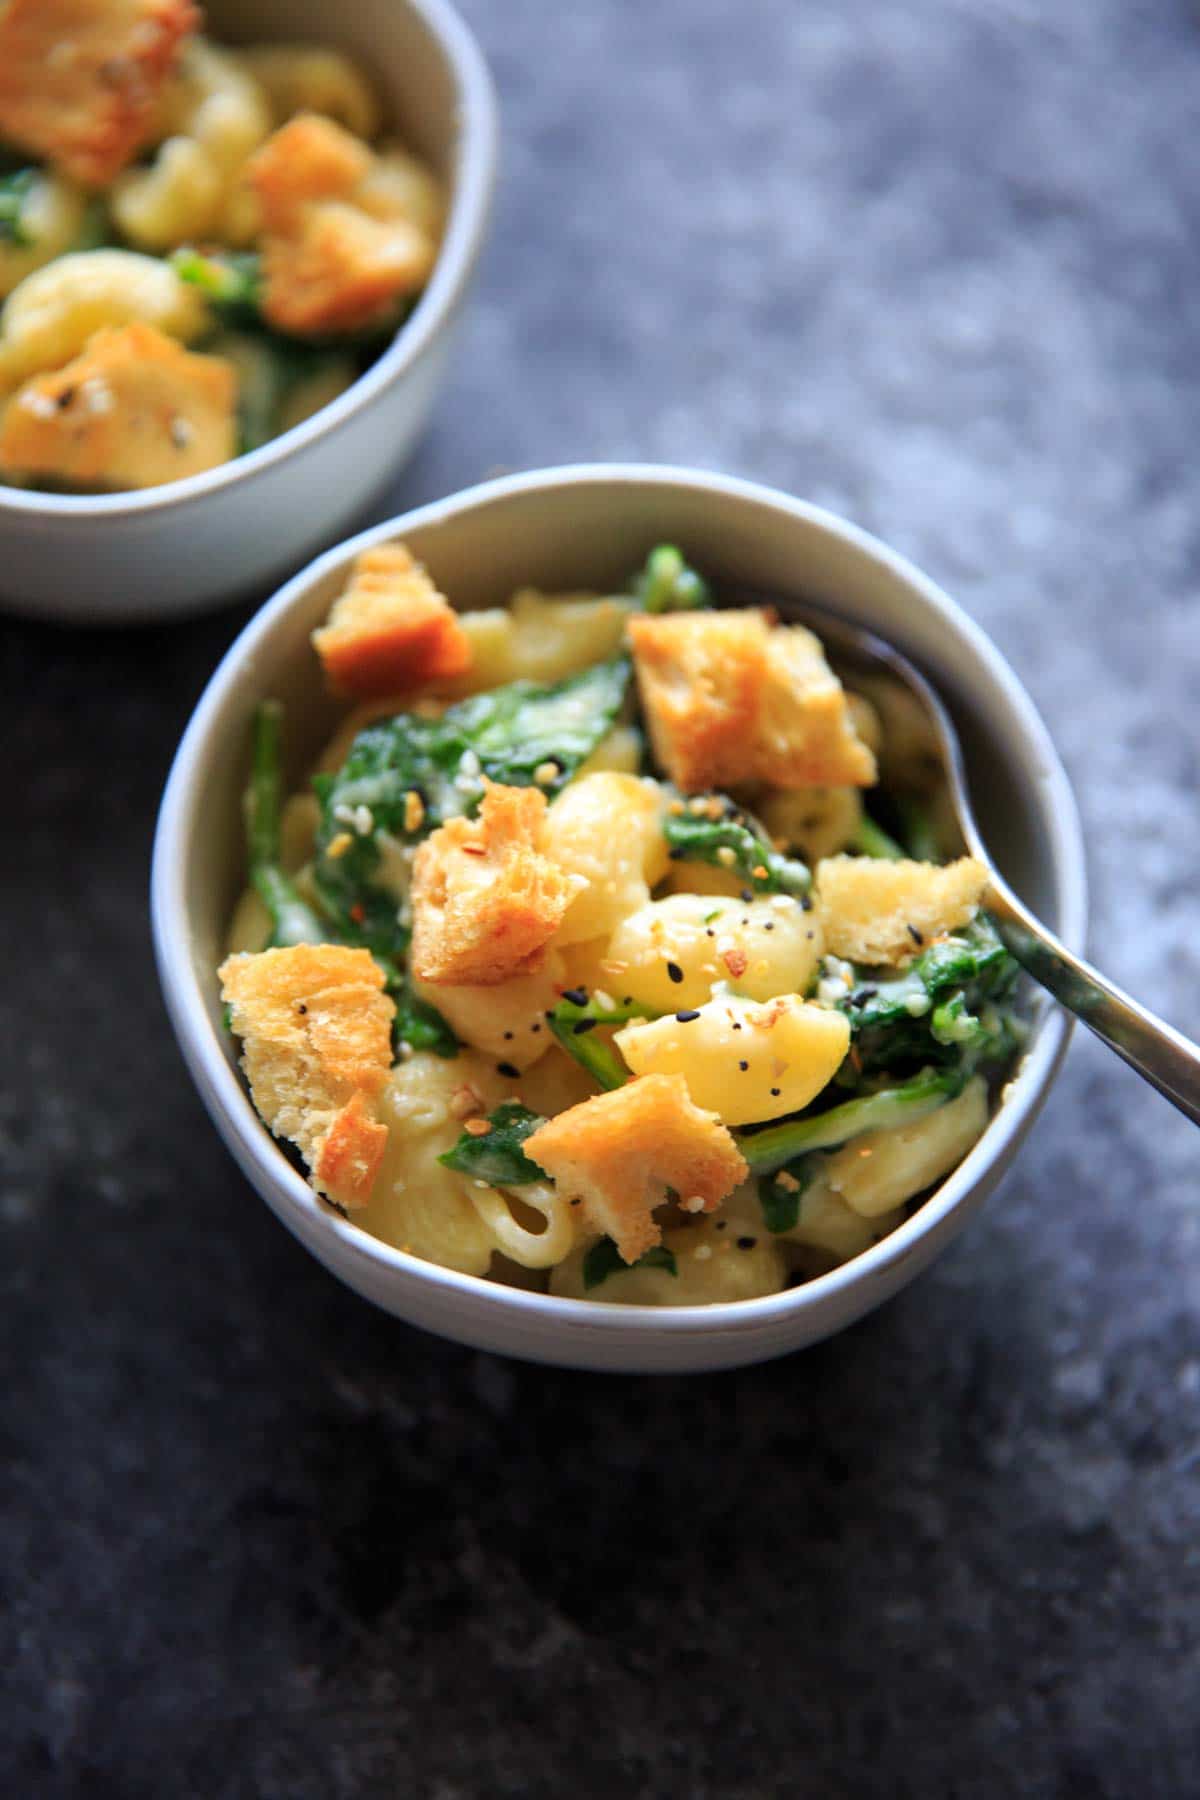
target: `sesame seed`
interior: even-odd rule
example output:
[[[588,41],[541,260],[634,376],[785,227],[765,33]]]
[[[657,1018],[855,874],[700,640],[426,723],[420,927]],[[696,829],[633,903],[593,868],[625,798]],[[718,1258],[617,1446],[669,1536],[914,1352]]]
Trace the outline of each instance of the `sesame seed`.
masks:
[[[754,1236],[743,1236],[736,1240],[738,1249],[743,1250],[749,1250],[755,1247],[757,1240]]]
[[[554,759],[547,759],[538,765],[534,771],[534,780],[537,785],[544,787],[552,785],[561,772],[561,765]]]
[[[748,1071],[749,1067],[748,1061],[744,1060],[739,1060],[738,1066],[741,1071],[744,1072]]]
[[[595,1008],[601,1011],[615,1011],[615,1002],[605,990],[593,990],[592,1001]]]
[[[771,932],[775,929],[774,922],[769,920],[764,922],[762,928],[766,932]]]
[[[350,849],[354,840],[351,834],[346,831],[339,831],[326,847],[325,855],[328,860],[338,860]]]
[[[296,1009],[299,1015],[306,1015],[308,1011],[307,1005],[303,1002],[299,1002]]]
[[[169,427],[169,435],[173,446],[178,449],[185,449],[192,443],[195,433],[191,422],[181,416],[174,416],[170,422]]]
[[[717,851],[717,860],[723,867],[731,867],[735,865],[737,859],[734,851],[728,846],[721,846]]]
[[[594,1028],[597,1023],[597,1019],[589,1017],[576,1021],[573,1026],[573,1035],[582,1035]]]
[[[811,911],[813,907],[813,901],[811,895],[805,894],[800,899],[800,904],[803,911]]]
[[[580,986],[563,991],[563,999],[576,1006],[581,1006],[587,1003],[587,990]]]
[[[924,936],[920,930],[908,922],[906,929],[913,942],[919,946],[923,945],[925,941]]]
[[[694,1214],[702,1213],[705,1209],[705,1200],[703,1195],[696,1194],[682,1198],[679,1202],[681,1210]]]
[[[749,903],[754,899],[753,892],[750,888],[742,888],[739,896],[743,903]],[[746,924],[745,919],[742,924]]]
[[[425,806],[420,793],[415,790],[407,790],[405,797],[403,823],[405,831],[414,832],[420,828],[425,816]]]
[[[769,1090],[771,1097],[780,1097],[782,1091],[777,1087],[773,1087]]]
[[[670,980],[676,984],[681,984],[684,979],[684,975],[683,971],[678,964],[673,961],[668,960],[666,964],[666,971]]]
[[[697,1019],[701,1016],[699,1010],[695,1009],[686,1009],[676,1013],[675,1017],[678,1022],[691,1022]]]
[[[704,1261],[711,1259],[712,1253],[712,1249],[711,1245],[704,1244],[697,1246],[693,1254],[695,1260]]]
[[[514,1033],[510,1030],[506,1030],[503,1034],[504,1041],[513,1041]]]
[[[510,1079],[517,1079],[519,1076],[519,1071],[513,1064],[506,1062],[501,1062],[496,1065],[497,1071],[503,1076]]]

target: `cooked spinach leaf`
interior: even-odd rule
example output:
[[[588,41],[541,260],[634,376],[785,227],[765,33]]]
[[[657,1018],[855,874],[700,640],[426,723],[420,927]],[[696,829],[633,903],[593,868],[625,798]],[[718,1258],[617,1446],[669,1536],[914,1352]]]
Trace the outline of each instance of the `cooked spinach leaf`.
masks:
[[[726,796],[714,793],[675,803],[679,810],[668,810],[663,827],[669,855],[673,860],[697,861],[727,869],[758,893],[779,892],[796,895],[806,894],[812,882],[807,866],[776,851],[761,826]]]
[[[385,963],[385,972],[389,972],[388,988],[396,1004],[396,1014],[393,1027],[393,1040],[399,1050],[402,1045],[413,1051],[427,1050],[444,1058],[454,1058],[460,1048],[459,1040],[437,1009],[414,993],[407,973],[401,974],[389,963]]]
[[[20,248],[29,247],[35,240],[29,223],[25,216],[26,207],[39,171],[33,167],[24,167],[0,177],[0,243],[9,243]]]
[[[676,1259],[673,1253],[664,1246],[656,1246],[645,1253],[632,1264],[627,1264],[621,1257],[616,1245],[610,1237],[604,1237],[591,1247],[584,1256],[582,1269],[584,1290],[590,1290],[599,1285],[611,1275],[623,1271],[640,1268],[659,1268],[667,1270],[675,1278],[678,1274]]]
[[[199,290],[215,312],[232,324],[261,324],[262,260],[257,252],[219,251],[202,251],[190,245],[174,250],[168,260],[180,279]]]
[[[547,1182],[548,1176],[524,1154],[522,1147],[526,1139],[546,1121],[517,1102],[505,1102],[488,1116],[489,1132],[476,1136],[465,1130],[455,1145],[439,1157],[439,1162],[461,1174],[501,1187],[512,1187]]]
[[[773,1234],[783,1233],[797,1226],[804,1192],[816,1175],[820,1159],[819,1153],[810,1153],[794,1160],[772,1175],[759,1181],[758,1192],[765,1224]]]
[[[880,978],[870,970],[856,970],[856,983],[836,1006],[850,1019],[853,1054],[843,1082],[856,1083],[860,1077],[908,1065],[968,1060],[972,1066],[1001,1060],[1013,1048],[1019,1023],[1006,1005],[1020,971],[985,914],[958,932],[921,951],[904,974]]]
[[[866,1094],[822,1112],[795,1117],[764,1128],[733,1133],[753,1176],[772,1175],[809,1151],[835,1147],[869,1130],[915,1122],[961,1092],[967,1078],[965,1071],[955,1068],[925,1070],[907,1083]]]

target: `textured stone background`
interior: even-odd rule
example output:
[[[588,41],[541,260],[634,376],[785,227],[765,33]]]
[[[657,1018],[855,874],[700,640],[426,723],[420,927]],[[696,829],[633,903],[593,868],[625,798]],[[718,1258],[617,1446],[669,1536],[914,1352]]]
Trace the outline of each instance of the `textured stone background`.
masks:
[[[709,1379],[630,1382],[521,1367],[424,1338],[368,1310],[310,1262],[245,1188],[202,1114],[167,1032],[151,965],[144,903],[151,824],[170,753],[201,684],[243,615],[114,638],[4,625],[6,795],[3,1153],[3,1667],[0,1790],[15,1796],[604,1796],[1173,1797],[1200,1785],[1200,1328],[1197,1321],[1197,1141],[1192,1130],[1100,1048],[1081,1041],[1021,1163],[975,1227],[916,1288],[835,1342],[770,1367]],[[398,506],[460,486],[494,468],[626,455],[694,462],[763,478],[844,511],[914,555],[989,628],[1034,691],[1073,773],[1089,833],[1099,960],[1186,1029],[1200,1012],[1196,887],[1197,477],[1200,18],[1183,0],[687,0],[467,1],[503,91],[507,154],[496,231],[450,393],[425,450],[391,495]]]

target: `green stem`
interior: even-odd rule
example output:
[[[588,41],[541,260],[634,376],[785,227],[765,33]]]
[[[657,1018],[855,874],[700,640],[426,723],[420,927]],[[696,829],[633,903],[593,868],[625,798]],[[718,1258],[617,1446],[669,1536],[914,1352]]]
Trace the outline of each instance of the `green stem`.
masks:
[[[907,1083],[846,1102],[816,1116],[790,1120],[758,1132],[734,1134],[753,1175],[769,1175],[810,1150],[836,1147],[867,1131],[915,1122],[960,1093],[966,1076],[959,1070],[924,1071]]]
[[[864,812],[857,830],[853,846],[862,854],[879,859],[898,861],[906,858],[906,851]]]
[[[273,700],[261,703],[254,715],[251,779],[247,807],[247,843],[250,879],[271,914],[273,923],[272,946],[328,942],[331,935],[314,910],[305,903],[282,868],[280,843],[282,706]]]

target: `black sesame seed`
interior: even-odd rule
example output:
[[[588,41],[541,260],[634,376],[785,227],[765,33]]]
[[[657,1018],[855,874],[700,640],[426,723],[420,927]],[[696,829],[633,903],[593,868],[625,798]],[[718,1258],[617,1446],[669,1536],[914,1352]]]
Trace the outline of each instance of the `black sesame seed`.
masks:
[[[506,1030],[503,1034],[504,1041],[512,1041],[514,1035],[512,1031]]]
[[[782,1091],[777,1087],[773,1087],[769,1090],[772,1097],[780,1097]]]
[[[705,935],[711,938],[715,937],[715,932],[711,927],[707,927],[705,933]]]
[[[669,860],[683,860],[687,854],[687,848],[684,846],[674,846],[669,849],[668,854]]]
[[[579,1006],[586,1004],[587,998],[587,992],[584,987],[580,986],[575,988],[564,990],[562,998],[574,1005]]]
[[[877,987],[869,985],[864,985],[851,995],[851,1004],[859,1005],[864,1003],[877,995],[878,991]]]
[[[811,895],[805,894],[800,898],[800,904],[803,911],[811,911],[813,907],[813,901]]]
[[[744,1072],[749,1069],[749,1063],[745,1060],[739,1060],[739,1069]]]
[[[306,1015],[308,1010],[307,1005],[301,1001],[297,1006],[297,1012],[302,1015]]]
[[[920,930],[908,922],[906,929],[913,942],[919,946],[923,945],[925,941],[924,936]]]
[[[751,902],[754,897],[753,892],[750,888],[743,888],[740,892],[739,896],[743,903]]]
[[[595,1027],[597,1019],[589,1017],[577,1021],[573,1026],[573,1035],[582,1035]]]
[[[666,966],[666,970],[669,978],[673,983],[678,984],[682,983],[684,979],[683,971],[678,964],[672,961],[667,961]]]
[[[767,932],[773,931],[775,927],[773,921],[766,921],[763,925],[763,930]]]
[[[695,1009],[686,1009],[676,1013],[675,1017],[678,1022],[691,1022],[697,1019],[701,1016],[699,1010]]]
[[[56,404],[61,411],[70,407],[76,397],[76,390],[73,385],[63,389],[57,398]]]
[[[737,1239],[737,1247],[741,1250],[749,1250],[755,1247],[757,1241],[755,1237],[751,1236],[742,1236]]]
[[[727,1229],[727,1221],[723,1220],[715,1222],[714,1231],[723,1231]]]
[[[542,1026],[540,1022],[536,1022],[531,1025],[530,1029],[532,1034],[540,1033]]]
[[[743,1029],[741,1022],[734,1021],[731,1028],[736,1031],[739,1031]]]
[[[499,1073],[506,1078],[517,1079],[520,1072],[515,1066],[507,1062],[501,1062],[496,1065]]]
[[[632,996],[625,996],[621,1005],[628,1006],[632,1004]]]

